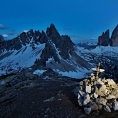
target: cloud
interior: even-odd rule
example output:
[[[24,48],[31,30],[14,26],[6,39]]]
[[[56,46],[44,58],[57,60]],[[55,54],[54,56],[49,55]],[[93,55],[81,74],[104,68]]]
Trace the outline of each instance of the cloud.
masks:
[[[65,30],[72,30],[72,28],[70,27],[66,27]]]
[[[91,38],[91,40],[96,40],[96,38]]]
[[[3,34],[2,36],[5,38],[9,37],[8,36],[8,34]]]
[[[7,27],[1,24],[0,25],[0,29],[7,29]]]
[[[30,30],[23,30],[24,33],[25,31],[25,33],[29,31]]]

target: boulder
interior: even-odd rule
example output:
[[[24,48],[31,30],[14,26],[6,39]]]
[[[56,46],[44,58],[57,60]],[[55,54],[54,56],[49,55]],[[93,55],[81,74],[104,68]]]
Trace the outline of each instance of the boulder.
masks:
[[[113,108],[115,111],[118,110],[118,102],[116,100],[113,104]]]
[[[91,85],[89,85],[85,87],[85,92],[87,93],[91,93]]]
[[[106,105],[107,101],[107,100],[101,97],[102,98],[96,98],[96,103],[99,104]]]
[[[93,94],[94,98],[97,98],[99,96],[95,93]]]
[[[90,98],[89,94],[85,94],[84,96],[83,105],[85,105],[89,103],[90,102]]]
[[[89,108],[85,107],[84,110],[86,114],[90,114],[91,110],[91,108]]]
[[[113,87],[113,88],[117,87],[116,83],[111,79],[107,79],[106,82],[107,80],[108,85]]]
[[[111,99],[115,99],[116,97],[114,95],[110,94],[106,97],[107,100]]]
[[[104,106],[104,110],[107,112],[111,112],[111,108],[110,110],[109,106],[105,105],[107,106]]]
[[[79,106],[82,106],[83,105],[83,101],[82,98],[79,98],[78,101]]]
[[[91,102],[90,105],[89,105],[92,111],[94,110],[98,110],[98,106],[95,102]]]

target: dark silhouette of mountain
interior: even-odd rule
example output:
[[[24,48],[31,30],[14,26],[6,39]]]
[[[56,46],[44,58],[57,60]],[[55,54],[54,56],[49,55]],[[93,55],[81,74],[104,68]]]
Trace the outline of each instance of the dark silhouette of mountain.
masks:
[[[105,32],[103,32],[101,36],[98,37],[98,45],[101,46],[106,46],[110,45],[111,46],[118,46],[118,24],[113,31],[111,37],[110,36],[109,29]]]
[[[102,35],[98,37],[98,45],[107,46],[109,45],[110,38],[109,29],[107,31],[102,33]]]
[[[0,37],[0,42],[4,41],[4,38],[1,34]]]
[[[118,46],[118,24],[113,31],[111,37],[111,45],[114,46]]]
[[[5,51],[7,51],[6,52],[5,56],[0,57],[3,59],[7,56],[11,56],[10,59],[11,61],[12,55],[12,53],[15,59],[16,55],[19,55],[18,58],[22,56],[21,61],[23,58],[27,58],[29,62],[30,60],[32,63],[32,59],[31,57],[33,57],[33,61],[35,58],[34,65],[38,67],[49,67],[57,69],[64,71],[76,71],[77,66],[81,67],[90,68],[91,66],[89,63],[79,56],[76,52],[76,47],[74,43],[73,43],[68,35],[60,35],[55,26],[53,25],[55,24],[51,24],[50,27],[47,28],[46,32],[42,31],[35,31],[32,29],[27,32],[23,32],[18,36],[15,38],[11,40],[5,41],[3,41],[3,46],[0,50],[1,53]],[[24,57],[23,55],[30,55],[30,57]],[[16,63],[21,63],[17,60],[16,58]],[[24,62],[24,64],[22,64],[23,66],[28,62]],[[29,53],[28,50],[29,49],[33,48],[30,51]],[[28,63],[30,66],[32,65]],[[36,57],[34,56],[35,54],[36,56]],[[26,65],[28,66],[27,63]],[[14,53],[16,54],[13,54]],[[37,56],[38,55],[40,56]]]

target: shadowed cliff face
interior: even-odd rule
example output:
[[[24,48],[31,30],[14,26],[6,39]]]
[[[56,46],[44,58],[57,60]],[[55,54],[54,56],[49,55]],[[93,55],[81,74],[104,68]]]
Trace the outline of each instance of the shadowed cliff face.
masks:
[[[60,35],[59,33],[53,24],[51,24],[50,27],[47,28],[46,32],[42,31],[33,31],[32,29],[27,32],[23,32],[18,36],[15,38],[11,40],[5,41],[2,42],[2,46],[0,48],[0,59],[4,62],[1,66],[8,65],[10,63],[11,67],[17,63],[19,63],[17,65],[21,67],[27,67],[36,66],[36,68],[41,68],[45,67],[49,68],[56,69],[63,71],[76,71],[79,67],[83,67],[83,66],[88,69],[88,68],[92,66],[86,61],[78,55],[77,56],[76,50],[77,52],[78,48],[77,49],[74,43],[73,43],[68,35]],[[7,67],[5,66],[6,68],[7,70]],[[6,59],[5,61],[3,60]],[[6,58],[7,56],[7,60]]]
[[[1,34],[0,37],[0,42],[4,41],[4,38]]]
[[[118,24],[113,31],[110,39],[110,34],[108,29],[107,31],[102,33],[102,35],[98,37],[98,45],[103,46],[108,46],[109,45],[114,46],[118,46]]]
[[[107,30],[107,31],[102,33],[102,35],[98,37],[98,45],[104,46],[108,46],[109,44],[110,37],[109,34],[109,30]]]
[[[113,31],[111,37],[111,45],[114,46],[118,46],[118,24],[115,29]]]
[[[74,43],[71,40],[69,36],[67,35],[60,36],[59,32],[57,30],[53,24],[51,24],[49,28],[48,26],[46,33],[43,30],[42,32],[38,31],[33,31],[32,29],[27,32],[23,32],[17,37],[13,39],[8,41],[4,41],[2,44],[2,46],[1,51],[4,47],[4,49],[9,50],[18,50],[22,48],[22,46],[26,46],[28,44],[34,45],[35,44],[39,44],[39,45],[44,43],[46,44],[45,47],[42,52],[41,59],[41,64],[43,59],[43,62],[48,60],[48,58],[52,58],[53,57],[55,61],[58,61],[59,63],[59,60],[57,56],[56,51],[55,49],[58,48],[59,54],[63,57],[61,58],[68,59],[69,57],[69,53],[74,50],[73,45],[74,47]],[[0,39],[2,41],[3,41],[1,36]]]

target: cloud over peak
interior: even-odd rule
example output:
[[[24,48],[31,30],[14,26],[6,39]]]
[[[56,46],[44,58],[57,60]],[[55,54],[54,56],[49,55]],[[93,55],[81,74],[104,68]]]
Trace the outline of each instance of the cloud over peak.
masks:
[[[4,34],[2,35],[4,38],[8,38],[8,34]]]
[[[1,24],[0,25],[0,29],[7,29],[7,27],[5,25]]]

